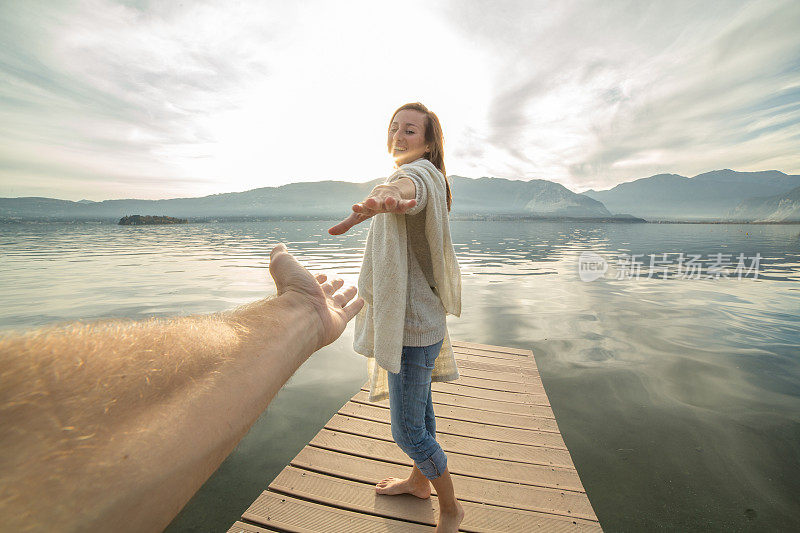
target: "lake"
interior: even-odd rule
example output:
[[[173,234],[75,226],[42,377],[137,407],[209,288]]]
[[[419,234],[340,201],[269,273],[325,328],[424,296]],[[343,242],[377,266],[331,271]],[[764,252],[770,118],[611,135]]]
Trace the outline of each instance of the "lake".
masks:
[[[793,529],[800,521],[800,282],[800,225],[644,224],[523,221],[452,221],[453,242],[462,270],[462,317],[447,317],[453,339],[532,350],[563,435],[600,522],[606,531],[768,531]],[[0,329],[26,328],[65,320],[209,313],[231,308],[275,292],[267,268],[270,248],[280,241],[310,270],[344,278],[347,285],[356,283],[368,226],[358,227],[342,237],[326,233],[334,220],[218,223],[137,227],[90,224],[0,224]],[[286,385],[235,450],[171,524],[168,531],[224,531],[366,380],[366,359],[352,351],[352,322],[340,339],[313,355]]]

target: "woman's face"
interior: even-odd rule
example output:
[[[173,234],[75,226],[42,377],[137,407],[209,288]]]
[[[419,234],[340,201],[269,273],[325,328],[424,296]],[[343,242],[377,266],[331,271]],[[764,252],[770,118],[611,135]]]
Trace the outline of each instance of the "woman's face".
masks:
[[[394,116],[388,132],[388,145],[397,166],[405,164],[416,160],[423,156],[430,148],[425,142],[425,129],[426,115],[419,111],[411,109],[403,109]]]

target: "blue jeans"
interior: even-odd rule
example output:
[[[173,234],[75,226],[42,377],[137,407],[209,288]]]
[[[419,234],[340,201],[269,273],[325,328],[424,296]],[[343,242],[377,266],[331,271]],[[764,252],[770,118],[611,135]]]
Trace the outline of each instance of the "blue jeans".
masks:
[[[444,339],[433,345],[422,347],[402,346],[401,369],[399,373],[388,372],[391,424],[392,436],[396,443],[413,461],[427,479],[437,479],[447,467],[447,458],[441,447],[435,440],[435,418],[431,390],[431,378],[435,361]]]

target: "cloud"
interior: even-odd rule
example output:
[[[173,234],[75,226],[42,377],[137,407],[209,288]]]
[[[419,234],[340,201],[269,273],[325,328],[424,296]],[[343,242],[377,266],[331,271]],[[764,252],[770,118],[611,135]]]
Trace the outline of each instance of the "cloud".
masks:
[[[76,4],[22,3],[4,3],[2,15],[0,69],[6,81],[0,90],[0,133],[5,143],[4,158],[16,159],[15,171],[0,171],[4,189],[18,186],[21,174],[44,184],[57,177],[63,180],[78,174],[89,180],[94,176],[104,194],[112,196],[120,185],[137,187],[144,182],[160,183],[160,195],[167,196],[185,191],[187,183],[203,182],[202,178],[187,176],[175,159],[202,157],[204,144],[214,143],[214,134],[196,119],[199,114],[220,113],[238,107],[241,89],[269,74],[262,52],[271,40],[284,32],[277,9],[267,12],[242,4],[221,6],[209,3],[191,3],[191,8],[179,9],[175,3],[158,3],[127,6],[101,0]],[[20,158],[29,161],[20,167]]]
[[[483,2],[454,2],[450,13],[463,34],[473,35],[496,53],[498,65],[485,140],[497,151],[506,153],[520,174],[529,175],[533,169],[576,190],[611,187],[620,181],[662,172],[675,172],[690,175],[717,168],[800,170],[800,163],[795,146],[799,123],[797,90],[800,85],[800,38],[795,23],[800,17],[800,5],[795,2],[750,3],[570,2],[546,3],[500,2],[489,12]]]
[[[365,181],[389,173],[384,136],[389,112],[403,102],[421,100],[438,114],[445,130],[447,171],[461,175],[552,179],[576,191],[607,188],[624,181],[663,172],[691,175],[718,168],[800,172],[800,38],[793,24],[800,16],[798,2],[713,2],[455,1],[445,4],[411,0],[402,6],[361,1],[343,4],[320,2],[114,2],[107,0],[52,2],[0,2],[0,196],[34,194],[99,199],[138,195],[154,198],[208,194],[304,180],[338,179]]]

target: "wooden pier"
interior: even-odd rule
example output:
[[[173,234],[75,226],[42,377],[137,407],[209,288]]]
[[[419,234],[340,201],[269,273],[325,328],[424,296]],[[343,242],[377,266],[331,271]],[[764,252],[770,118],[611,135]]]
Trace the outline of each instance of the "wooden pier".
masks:
[[[457,381],[432,383],[437,439],[447,456],[456,495],[466,512],[459,531],[482,532],[582,531],[602,530],[560,433],[531,351],[464,342],[452,341],[461,376]],[[435,489],[429,499],[420,499],[412,495],[378,495],[374,485],[387,476],[406,477],[413,463],[395,444],[391,435],[388,400],[370,404],[366,386],[341,408],[231,527],[228,533],[281,532],[395,532],[399,533],[431,531],[439,511]]]

